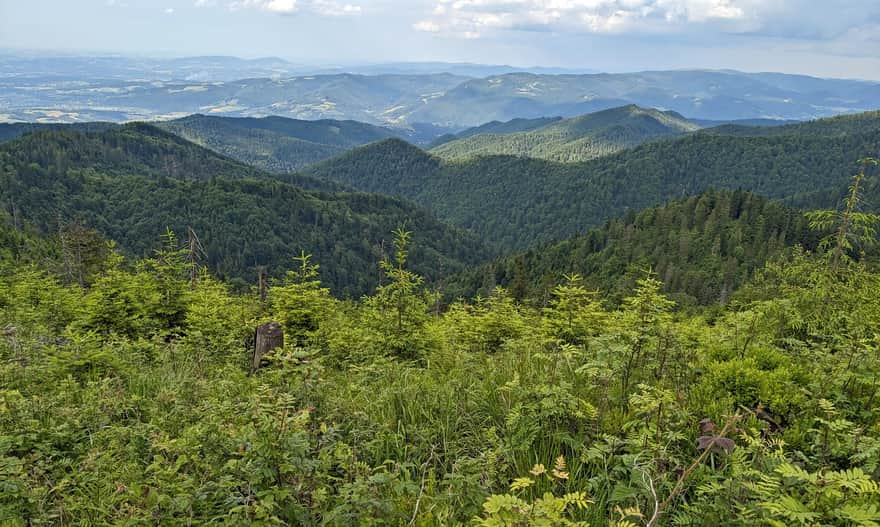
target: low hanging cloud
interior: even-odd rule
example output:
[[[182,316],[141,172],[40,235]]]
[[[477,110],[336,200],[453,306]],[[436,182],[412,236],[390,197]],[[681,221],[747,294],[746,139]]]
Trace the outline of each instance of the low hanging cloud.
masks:
[[[815,0],[435,0],[432,12],[414,25],[415,30],[471,38],[476,38],[488,32],[502,30],[585,32],[602,34],[688,32],[698,28],[715,32],[783,36],[807,35],[811,38],[829,38],[847,31],[860,22],[880,16],[880,3],[876,0],[842,0],[821,4]]]
[[[275,14],[290,15],[302,12],[308,12],[328,16],[341,16],[358,14],[362,11],[359,5],[339,2],[335,0],[235,0],[228,5],[229,9],[235,11],[242,9],[255,9]],[[196,5],[202,4],[206,0],[197,0]]]

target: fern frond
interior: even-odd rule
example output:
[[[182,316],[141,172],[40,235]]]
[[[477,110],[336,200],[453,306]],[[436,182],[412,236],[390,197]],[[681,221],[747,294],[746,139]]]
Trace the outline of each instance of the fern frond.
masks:
[[[526,477],[520,477],[522,478],[517,478],[511,483],[510,487],[510,491],[513,492],[531,487],[534,483],[533,479]]]

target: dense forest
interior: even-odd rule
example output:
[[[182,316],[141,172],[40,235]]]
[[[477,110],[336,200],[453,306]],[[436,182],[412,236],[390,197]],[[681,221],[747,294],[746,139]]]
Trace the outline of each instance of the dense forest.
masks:
[[[801,208],[823,208],[838,205],[854,167],[853,160],[875,151],[880,141],[880,117],[873,113],[860,119],[845,117],[835,126],[846,129],[845,122],[854,124],[851,133],[829,135],[737,136],[697,133],[678,139],[656,141],[584,163],[562,163],[512,156],[491,156],[446,163],[398,140],[389,140],[362,147],[311,168],[307,173],[323,179],[332,179],[360,190],[385,193],[409,198],[433,210],[439,216],[478,234],[482,239],[505,250],[526,250],[536,245],[565,239],[620,215],[714,188],[743,189]],[[867,204],[877,206],[877,186],[872,181],[866,189]],[[827,123],[820,120],[816,126],[825,127]]]
[[[858,210],[864,178],[856,178],[843,209],[812,212],[806,218],[821,240],[816,251],[797,248],[779,252],[744,282],[732,301],[706,310],[688,311],[664,294],[661,278],[645,269],[616,301],[591,291],[575,273],[556,283],[543,306],[520,302],[500,286],[484,297],[440,308],[437,295],[409,265],[409,257],[427,237],[399,229],[391,252],[379,265],[385,276],[369,295],[356,302],[336,299],[322,284],[322,260],[291,253],[286,277],[271,280],[264,299],[255,289],[238,295],[199,265],[185,237],[166,232],[161,246],[148,258],[132,261],[107,244],[101,251],[77,252],[64,240],[39,239],[7,217],[0,232],[4,256],[0,266],[0,520],[6,525],[479,525],[492,526],[609,525],[613,527],[798,525],[871,526],[880,521],[880,384],[880,274],[860,255],[876,238],[879,217]],[[772,236],[772,230],[749,225],[763,215],[782,232],[797,232],[802,224],[782,207],[743,193],[711,193],[610,225],[585,237],[631,225],[636,231],[674,222],[698,239],[717,228],[743,229],[743,235]],[[256,365],[250,363],[254,327],[277,320],[285,340]],[[86,273],[57,273],[45,264],[57,257]],[[642,239],[646,252],[666,242]]]
[[[645,269],[652,269],[663,280],[663,290],[681,306],[726,303],[732,294],[769,260],[779,256],[785,249],[796,246],[815,251],[819,240],[803,213],[743,191],[709,191],[703,194],[674,201],[668,204],[616,219],[576,237],[509,256],[463,272],[444,281],[444,289],[449,297],[473,298],[478,295],[488,297],[497,285],[507,288],[515,299],[536,301],[543,306],[550,300],[554,288],[566,275],[581,275],[587,287],[602,292],[605,300],[617,304],[633,287]]]
[[[880,130],[880,111],[871,111],[852,115],[845,115],[799,123],[792,123],[782,126],[745,126],[738,124],[729,124],[705,129],[700,132],[713,134],[751,136],[788,136],[793,135],[824,136],[828,137],[846,135],[854,133],[865,133]]]
[[[549,123],[539,128],[509,133],[498,132],[484,132],[447,142],[431,150],[432,154],[447,160],[466,159],[479,156],[496,155],[511,155],[567,162],[584,161],[610,154],[656,139],[675,136],[698,130],[698,126],[677,114],[630,105]],[[514,122],[508,123],[507,127],[513,127],[520,123],[524,128],[537,120],[527,120],[521,123]],[[504,125],[493,127],[503,129]]]
[[[0,122],[0,142],[6,142],[34,132],[53,130],[64,130],[84,132],[100,132],[111,129],[119,125],[113,123],[101,122],[71,123],[72,124],[57,123],[32,123],[28,122],[10,123]]]
[[[199,115],[194,115],[171,121],[155,123],[159,127],[183,138],[240,161],[273,172],[292,172],[319,161],[325,160],[354,147],[392,137],[409,138],[404,130],[394,130],[359,122],[330,120],[307,121],[274,116],[262,118],[234,118]]]
[[[562,120],[562,117],[541,117],[533,119],[517,118],[506,121],[491,121],[478,126],[468,128],[457,133],[445,134],[433,140],[428,146],[428,148],[435,148],[443,144],[453,141],[483,134],[509,134],[519,132],[531,131]]]
[[[0,202],[16,225],[30,224],[46,235],[56,235],[70,225],[81,224],[118,243],[121,250],[130,255],[148,256],[157,245],[157,235],[170,228],[181,234],[191,229],[204,249],[204,262],[221,278],[243,285],[255,282],[262,267],[272,276],[281,276],[289,261],[291,248],[307,249],[325,261],[324,283],[337,295],[358,297],[370,291],[380,277],[374,262],[390,248],[389,232],[403,223],[416,232],[421,242],[412,254],[414,268],[431,279],[486,259],[490,253],[476,237],[441,222],[425,210],[395,198],[358,192],[335,191],[330,185],[294,175],[281,182],[271,174],[241,164],[148,125],[134,124],[95,134],[60,131],[37,132],[0,146]],[[316,190],[303,190],[301,184]]]

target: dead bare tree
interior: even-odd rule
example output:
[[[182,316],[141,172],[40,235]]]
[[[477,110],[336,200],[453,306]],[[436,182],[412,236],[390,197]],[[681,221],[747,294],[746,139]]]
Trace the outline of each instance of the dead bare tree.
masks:
[[[188,251],[186,261],[190,271],[190,284],[193,289],[196,284],[201,262],[207,258],[207,254],[196,232],[191,226],[187,226],[187,245]]]

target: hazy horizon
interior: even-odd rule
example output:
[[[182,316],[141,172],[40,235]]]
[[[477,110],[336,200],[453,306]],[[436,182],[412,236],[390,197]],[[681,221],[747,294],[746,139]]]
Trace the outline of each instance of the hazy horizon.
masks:
[[[139,52],[121,53],[108,50],[76,50],[9,48],[0,48],[0,55],[25,58],[112,58],[162,61],[217,58],[248,61],[277,60],[286,62],[292,66],[315,71],[317,75],[342,73],[338,70],[352,69],[351,74],[366,75],[374,75],[374,73],[364,73],[356,70],[364,68],[374,68],[404,66],[423,66],[432,65],[456,67],[468,66],[490,68],[509,68],[523,72],[539,70],[559,70],[559,74],[568,74],[581,75],[641,73],[659,71],[679,71],[732,72],[748,74],[782,74],[829,79],[880,82],[880,78],[833,76],[779,70],[689,66],[665,68],[628,68],[600,70],[591,68],[561,65],[507,62],[503,63],[490,63],[486,62],[430,60],[422,61],[413,60],[387,61],[380,60],[342,61],[302,59],[273,55],[187,54]],[[440,72],[443,68],[438,68],[435,72]]]
[[[84,0],[76,3],[58,0],[0,1],[0,47],[10,51],[95,55],[111,54],[160,58],[205,56],[276,57],[304,65],[359,66],[370,64],[439,62],[594,70],[613,73],[653,70],[709,69],[801,74],[819,77],[880,80],[880,2],[853,0],[818,6],[806,0],[457,0],[161,0]]]

